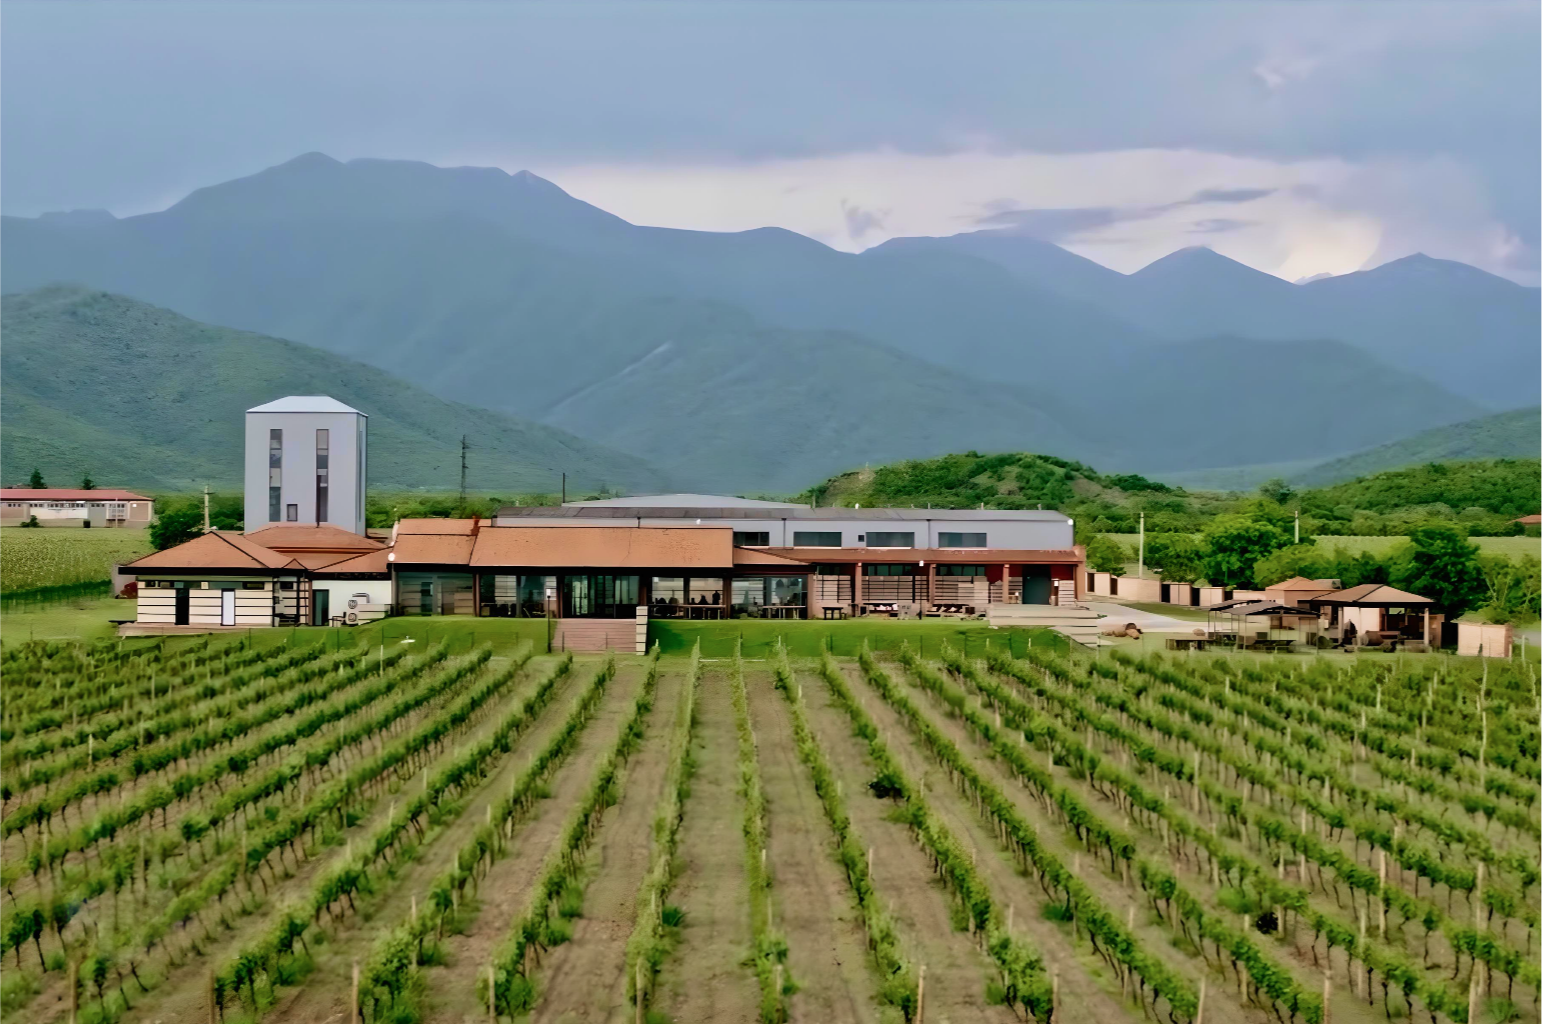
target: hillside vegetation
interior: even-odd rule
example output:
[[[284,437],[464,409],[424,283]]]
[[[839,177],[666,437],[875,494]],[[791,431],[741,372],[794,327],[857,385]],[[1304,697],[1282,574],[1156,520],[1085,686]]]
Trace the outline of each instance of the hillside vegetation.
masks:
[[[799,497],[826,505],[881,505],[947,508],[1058,509],[1077,519],[1078,535],[1133,532],[1143,512],[1148,532],[1197,532],[1216,516],[1245,510],[1262,500],[1289,512],[1302,511],[1302,531],[1311,534],[1402,535],[1416,524],[1433,520],[1461,522],[1467,534],[1519,534],[1513,519],[1542,507],[1542,463],[1535,459],[1489,460],[1443,463],[1386,472],[1324,488],[1295,491],[1278,480],[1265,485],[1258,494],[1190,491],[1133,474],[1104,474],[1082,463],[1031,453],[983,454],[970,452],[932,459],[908,461],[844,473],[813,487]]]
[[[1382,471],[1440,461],[1484,459],[1536,459],[1542,449],[1542,407],[1533,406],[1431,429],[1404,439],[1317,465],[1292,477],[1292,483],[1301,486],[1323,486]]]
[[[1415,260],[1300,288],[1204,250],[1183,250],[1132,276],[1100,269],[1043,242],[1031,249],[1091,274],[1083,292],[1049,264],[1024,264],[1017,239],[989,236],[1008,247],[974,251],[917,240],[852,255],[783,229],[720,233],[637,226],[581,201],[533,174],[310,154],[254,175],[200,189],[167,210],[121,220],[5,218],[0,274],[9,289],[76,281],[165,306],[194,319],[294,340],[378,367],[444,399],[540,422],[639,457],[691,490],[792,490],[847,467],[972,449],[1053,452],[1095,465],[1161,471],[1327,458],[1536,398],[1536,292],[1461,265]],[[1238,430],[1240,397],[1244,419],[1257,415],[1256,429]]]
[[[663,476],[638,460],[549,426],[444,400],[377,369],[290,341],[198,323],[167,310],[116,295],[74,287],[52,287],[5,297],[0,309],[5,345],[2,383],[6,425],[0,455],[6,482],[22,481],[35,466],[56,486],[72,486],[88,473],[104,486],[173,490],[240,485],[245,409],[287,394],[328,394],[369,414],[369,484],[389,488],[444,488],[458,485],[461,436],[470,442],[468,484],[481,490],[552,491],[565,470],[572,486],[656,489]]]

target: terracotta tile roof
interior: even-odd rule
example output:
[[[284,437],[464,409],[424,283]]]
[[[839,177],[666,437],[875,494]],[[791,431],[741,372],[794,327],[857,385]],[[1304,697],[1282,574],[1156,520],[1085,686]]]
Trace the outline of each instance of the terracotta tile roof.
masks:
[[[317,571],[316,576],[325,577],[335,574],[388,574],[391,566],[390,550],[382,549],[334,562]]]
[[[479,523],[478,519],[431,518],[413,518],[399,520],[396,526],[397,536],[408,535],[455,535],[470,536],[475,534]]]
[[[1314,581],[1299,575],[1268,586],[1265,591],[1282,590],[1306,590],[1311,589],[1326,590]]]
[[[1384,584],[1372,583],[1326,593],[1305,599],[1309,603],[1319,603],[1341,605],[1355,605],[1371,607],[1391,607],[1426,604],[1436,604],[1433,600],[1403,591]]]
[[[293,552],[308,551],[346,552],[368,551],[382,548],[384,543],[329,524],[281,524],[268,525],[246,533],[245,537],[252,542],[275,551]]]
[[[265,548],[234,532],[213,531],[168,549],[150,554],[123,566],[126,572],[169,569],[197,569],[266,570],[303,568],[291,556]]]
[[[490,567],[556,567],[636,569],[648,568],[729,569],[735,563],[731,528],[722,527],[491,527],[482,529],[476,539],[471,565]]]
[[[476,538],[472,537],[442,534],[411,534],[399,536],[390,553],[392,562],[399,566],[406,564],[433,565],[469,565]]]
[[[758,548],[748,548],[736,547],[733,551],[733,565],[778,565],[792,567],[800,566],[807,567],[807,562],[785,555],[778,554]]]
[[[1542,514],[1530,514],[1516,519],[1515,522],[1525,525],[1535,525],[1542,524]]]
[[[150,497],[122,490],[102,489],[73,489],[51,488],[38,489],[26,488],[0,488],[0,500],[19,501],[77,501],[84,500],[107,501],[152,501]]]

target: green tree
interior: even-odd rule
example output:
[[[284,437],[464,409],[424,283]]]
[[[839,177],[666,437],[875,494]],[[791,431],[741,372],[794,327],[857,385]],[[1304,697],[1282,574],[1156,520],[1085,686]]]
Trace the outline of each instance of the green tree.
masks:
[[[1459,616],[1480,604],[1488,593],[1479,558],[1479,551],[1458,527],[1442,524],[1430,524],[1416,528],[1411,534],[1409,543],[1394,560],[1392,585],[1433,600],[1449,617]]]
[[[1205,553],[1204,564],[1206,577],[1211,584],[1229,588],[1244,587],[1251,583],[1255,564],[1272,553],[1289,545],[1290,537],[1267,521],[1237,514],[1227,514],[1214,519],[1204,533]]]
[[[94,482],[88,473],[83,475],[80,487],[83,490],[94,490],[95,486]]]
[[[1542,563],[1536,556],[1528,554],[1516,561],[1497,555],[1480,557],[1480,565],[1488,592],[1482,609],[1489,620],[1497,623],[1536,621],[1539,614],[1539,601],[1542,597]]]
[[[1128,553],[1120,543],[1105,535],[1098,535],[1088,543],[1086,551],[1088,564],[1094,571],[1114,573],[1121,572],[1128,559]]]
[[[30,475],[28,487],[34,489],[43,489],[47,487],[43,477],[39,469],[34,467]]]
[[[1275,478],[1264,482],[1258,489],[1260,495],[1269,500],[1281,506],[1286,506],[1296,493],[1282,478]]]
[[[1145,564],[1158,572],[1165,582],[1195,582],[1203,575],[1205,549],[1198,539],[1188,533],[1147,533]]]
[[[1313,544],[1290,545],[1274,552],[1254,564],[1253,582],[1256,587],[1262,588],[1298,576],[1314,579],[1334,577],[1332,556]]]
[[[181,544],[194,538],[202,533],[202,519],[201,510],[186,506],[163,510],[149,527],[149,539],[155,550],[162,550]]]

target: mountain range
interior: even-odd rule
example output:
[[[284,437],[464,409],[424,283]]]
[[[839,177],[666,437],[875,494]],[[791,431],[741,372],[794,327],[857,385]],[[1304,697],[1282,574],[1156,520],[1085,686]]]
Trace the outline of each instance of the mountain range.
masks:
[[[1139,472],[1324,458],[1393,441],[1419,431],[1536,400],[1538,293],[1463,265],[1415,256],[1368,271],[1294,285],[1204,250],[1183,250],[1127,276],[1042,241],[1001,232],[893,240],[861,254],[843,253],[781,228],[720,234],[632,225],[530,173],[307,155],[255,175],[198,190],[165,211],[117,220],[103,211],[0,220],[0,275],[9,291],[68,281],[125,295],[210,323],[290,339],[375,366],[448,400],[550,425],[641,459],[682,487],[789,492],[854,465],[970,449],[1045,451]]]
[[[239,489],[242,477],[243,411],[277,396],[324,392],[369,413],[370,485],[377,488],[454,488],[458,483],[462,434],[474,440],[467,457],[470,481],[481,491],[555,492],[564,470],[572,487],[649,491],[668,486],[662,474],[636,459],[548,426],[445,401],[377,369],[295,343],[192,321],[173,312],[120,296],[76,287],[54,286],[6,297],[0,308],[4,348],[0,395],[5,421],[0,453],[6,481],[20,481],[36,466],[54,484],[64,487],[87,474],[104,485],[148,489],[189,490],[202,485]]]

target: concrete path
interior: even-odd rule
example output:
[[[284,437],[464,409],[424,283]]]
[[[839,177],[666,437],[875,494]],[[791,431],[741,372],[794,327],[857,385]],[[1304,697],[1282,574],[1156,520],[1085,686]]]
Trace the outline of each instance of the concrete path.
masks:
[[[1179,619],[1130,607],[1116,602],[1085,600],[1083,604],[1100,615],[1108,617],[1118,623],[1133,623],[1143,632],[1158,632],[1191,635],[1196,628],[1203,629],[1204,623]]]

